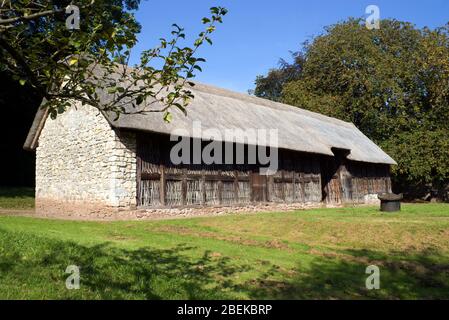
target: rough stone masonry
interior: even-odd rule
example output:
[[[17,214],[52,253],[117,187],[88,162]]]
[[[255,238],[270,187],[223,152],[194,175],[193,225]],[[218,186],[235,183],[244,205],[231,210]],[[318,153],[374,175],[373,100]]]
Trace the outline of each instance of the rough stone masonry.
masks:
[[[136,206],[136,139],[134,133],[113,130],[103,115],[96,108],[76,104],[53,120],[49,116],[39,138],[39,144],[36,151],[36,210],[43,207],[47,210],[52,207],[56,210],[63,210],[70,209],[71,205],[76,204],[78,210],[109,207],[120,208],[132,208]]]

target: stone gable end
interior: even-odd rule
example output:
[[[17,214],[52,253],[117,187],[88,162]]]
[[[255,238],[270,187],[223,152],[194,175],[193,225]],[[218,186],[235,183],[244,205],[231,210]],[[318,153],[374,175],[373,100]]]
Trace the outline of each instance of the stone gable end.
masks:
[[[79,103],[57,117],[55,120],[48,118],[39,138],[39,142],[36,152],[36,206],[44,208],[51,204],[63,209],[67,204],[74,204],[89,207],[116,207],[131,208],[136,206],[136,139],[134,133],[119,132],[111,128],[104,116],[96,109],[90,106],[82,106]]]

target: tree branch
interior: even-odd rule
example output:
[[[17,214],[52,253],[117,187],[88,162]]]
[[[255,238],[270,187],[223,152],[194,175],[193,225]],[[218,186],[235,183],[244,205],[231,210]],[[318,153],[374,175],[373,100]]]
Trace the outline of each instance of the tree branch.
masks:
[[[34,20],[43,17],[53,15],[59,13],[65,12],[66,8],[64,6],[64,8],[48,10],[43,11],[32,14],[6,19],[0,19],[0,26],[4,26],[7,25],[9,26],[17,22]],[[92,0],[90,4],[81,7],[81,8],[85,8],[91,6],[95,3],[95,0]]]

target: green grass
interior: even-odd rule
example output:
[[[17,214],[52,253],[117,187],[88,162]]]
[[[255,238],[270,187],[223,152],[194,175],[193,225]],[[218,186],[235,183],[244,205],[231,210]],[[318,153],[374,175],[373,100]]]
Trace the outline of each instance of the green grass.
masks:
[[[269,213],[160,221],[108,222],[88,222],[51,220],[6,216],[0,216],[0,299],[216,299],[220,298],[257,299],[445,299],[449,299],[449,205],[441,204],[404,205],[402,213],[384,214],[371,207],[332,209],[321,209],[288,213]],[[81,289],[68,291],[65,286],[67,265],[79,265],[81,272]],[[366,267],[372,264],[380,267],[380,290],[365,289]]]
[[[30,209],[34,208],[34,188],[12,188],[0,187],[0,208],[7,209]]]

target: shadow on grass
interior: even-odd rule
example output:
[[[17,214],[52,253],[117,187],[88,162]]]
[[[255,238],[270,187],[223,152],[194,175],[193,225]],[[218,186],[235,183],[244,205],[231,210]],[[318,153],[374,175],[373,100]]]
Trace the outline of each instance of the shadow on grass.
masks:
[[[25,187],[20,187],[22,188],[16,187],[6,187],[0,186],[0,197],[17,198],[31,197],[32,199],[35,195],[35,193],[33,188]]]
[[[315,260],[308,269],[297,269],[295,275],[288,281],[266,280],[276,276],[276,269],[247,284],[251,288],[247,294],[252,298],[261,299],[265,298],[278,299],[449,299],[449,265],[447,257],[432,249],[427,249],[419,252],[393,252],[389,255],[369,250],[351,250],[343,251],[344,257],[320,257]],[[367,290],[365,283],[369,274],[364,273],[368,265],[375,265],[379,267],[380,273],[380,290]]]
[[[34,206],[34,188],[18,188],[0,187],[0,209],[32,209]]]
[[[58,241],[14,233],[5,234],[0,230],[0,283],[20,282],[21,286],[44,291],[42,295],[51,298],[59,298],[135,299],[217,299],[236,298],[232,293],[226,290],[231,287],[229,279],[235,275],[249,270],[248,266],[231,263],[230,258],[218,256],[207,250],[200,258],[192,258],[192,252],[195,248],[184,245],[162,250],[148,247],[135,250],[127,250],[114,247],[106,243],[93,246],[84,246],[71,242]],[[65,290],[65,280],[69,275],[64,272],[68,265],[76,265],[80,267],[81,290]],[[30,247],[21,247],[18,243],[29,242]]]
[[[42,297],[56,299],[226,299],[240,298],[261,299],[352,299],[356,298],[391,299],[449,299],[449,270],[448,259],[435,251],[429,250],[413,253],[397,252],[390,255],[368,250],[358,250],[340,251],[336,257],[317,255],[307,267],[289,271],[267,262],[265,272],[255,270],[255,266],[208,251],[198,258],[198,248],[182,245],[162,250],[149,247],[135,250],[122,249],[108,244],[85,246],[73,242],[59,241],[18,232],[6,232],[0,229],[0,284],[0,298],[9,288],[25,287],[29,292],[18,291],[19,298]],[[68,265],[78,265],[81,272],[81,290],[69,290],[65,289],[65,270]],[[370,263],[380,267],[380,290],[367,290],[365,286],[365,269]],[[239,281],[246,272],[259,275],[248,281]]]

